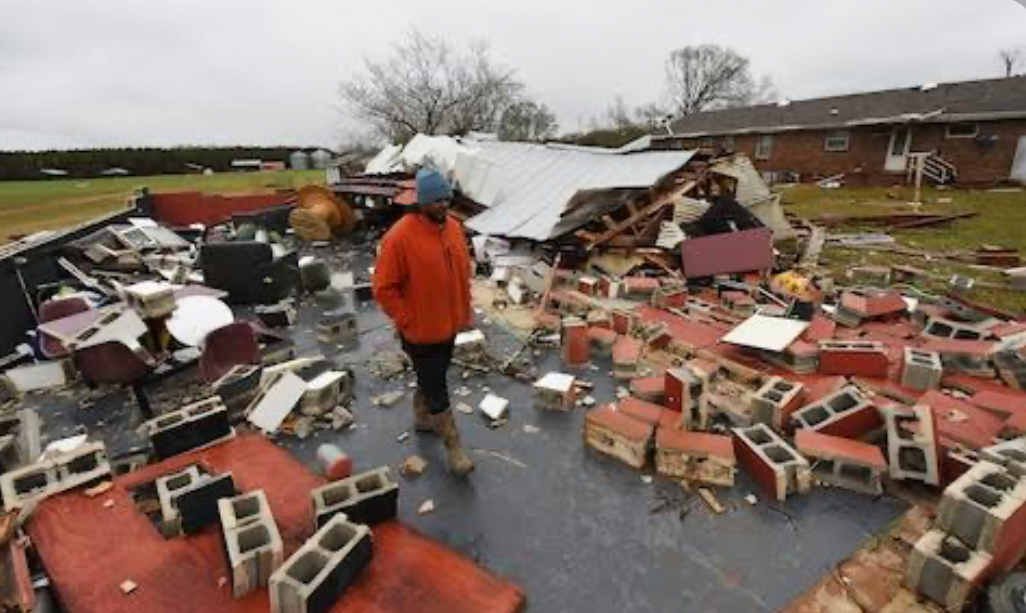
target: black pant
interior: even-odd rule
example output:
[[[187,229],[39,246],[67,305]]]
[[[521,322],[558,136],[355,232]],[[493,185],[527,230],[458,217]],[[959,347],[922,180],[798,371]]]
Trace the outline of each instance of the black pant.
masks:
[[[414,370],[416,374],[418,387],[426,399],[426,403],[431,414],[439,414],[449,409],[450,403],[447,382],[447,372],[453,357],[454,344],[455,338],[439,343],[427,344],[410,343],[403,337],[402,347],[412,361]]]

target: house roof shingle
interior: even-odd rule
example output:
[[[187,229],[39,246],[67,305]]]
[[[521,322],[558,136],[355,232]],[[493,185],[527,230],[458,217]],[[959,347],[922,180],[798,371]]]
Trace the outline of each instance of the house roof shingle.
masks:
[[[790,102],[784,105],[778,103],[703,112],[676,120],[673,125],[674,137],[817,128],[824,129],[925,120],[939,122],[970,121],[988,119],[1026,117],[1026,76],[914,87]]]

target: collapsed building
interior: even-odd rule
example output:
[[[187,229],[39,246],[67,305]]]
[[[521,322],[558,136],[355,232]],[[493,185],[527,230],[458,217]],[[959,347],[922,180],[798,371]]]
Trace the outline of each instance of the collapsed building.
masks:
[[[778,199],[744,156],[692,151],[617,150],[420,136],[403,147],[387,147],[357,176],[329,175],[329,185],[256,199],[141,193],[128,211],[67,232],[38,236],[9,248],[2,261],[13,317],[4,324],[2,494],[8,538],[3,541],[12,610],[31,610],[43,575],[65,610],[359,610],[516,611],[528,600],[562,610],[645,610],[679,601],[680,595],[614,594],[618,557],[645,571],[631,581],[719,586],[692,592],[696,603],[717,610],[803,610],[801,594],[899,515],[929,517],[897,555],[903,578],[894,581],[894,562],[851,580],[854,589],[889,573],[887,598],[958,611],[971,607],[986,585],[1002,582],[1026,554],[1022,459],[1026,442],[1026,322],[972,301],[958,287],[938,296],[893,270],[856,269],[835,280],[816,265],[825,231],[785,217]],[[369,292],[376,238],[416,200],[411,173],[427,165],[443,171],[458,189],[453,209],[470,233],[478,273],[473,282],[477,329],[457,338],[454,399],[480,457],[495,461],[473,477],[481,499],[454,494],[430,468],[437,458],[413,443],[399,405],[410,387],[409,367]],[[101,565],[89,564],[97,549],[117,538],[126,542]],[[458,535],[445,546],[406,527],[413,522],[421,532]],[[709,508],[708,518],[688,518],[694,500]]]

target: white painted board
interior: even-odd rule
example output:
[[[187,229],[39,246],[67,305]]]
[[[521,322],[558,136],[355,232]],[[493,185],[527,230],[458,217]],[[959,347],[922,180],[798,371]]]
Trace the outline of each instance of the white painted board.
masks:
[[[808,327],[810,323],[802,321],[756,314],[750,317],[730,331],[722,340],[728,343],[757,349],[761,349],[775,352],[781,352],[797,339]]]

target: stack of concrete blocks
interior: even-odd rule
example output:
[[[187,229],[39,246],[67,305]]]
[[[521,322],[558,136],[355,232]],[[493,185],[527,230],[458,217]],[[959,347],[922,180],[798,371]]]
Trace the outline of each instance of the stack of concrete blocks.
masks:
[[[399,487],[392,477],[388,466],[379,468],[352,476],[348,478],[330,483],[311,492],[314,517],[318,526],[325,526],[333,516],[343,514],[356,523],[371,525],[392,519],[396,516],[398,507]]]
[[[325,344],[346,343],[356,341],[359,336],[359,329],[356,314],[351,312],[336,312],[325,313],[317,323],[316,332],[318,341]]]
[[[755,423],[769,424],[773,429],[779,432],[784,432],[791,422],[791,415],[801,407],[805,392],[805,384],[789,381],[775,376],[768,379],[751,397],[752,418]]]
[[[317,532],[272,574],[268,581],[271,613],[327,613],[351,585],[355,582],[370,563],[373,553],[372,533],[367,526],[350,522],[344,515],[336,515],[319,528]]]
[[[144,423],[143,428],[147,433],[158,458],[163,459],[221,441],[234,435],[234,431],[229,420],[228,409],[219,396],[215,396],[186,406],[176,411],[163,414]]]
[[[258,490],[230,498],[223,498],[217,501],[222,530],[223,542],[231,573],[233,597],[237,599],[245,596],[259,587],[267,586],[271,576],[282,564],[284,558],[283,543],[264,491]]]
[[[568,366],[579,366],[587,363],[590,359],[588,328],[586,324],[582,319],[575,317],[568,317],[563,320],[561,342],[563,363]]]
[[[51,496],[110,476],[111,470],[103,443],[88,443],[80,446],[72,451],[4,473],[0,478],[0,492],[2,496],[5,510],[10,511],[32,505]]]
[[[583,432],[585,445],[599,452],[610,456],[634,468],[641,469],[647,464],[648,453],[655,429],[653,425],[629,416],[618,410],[615,405],[608,405],[586,413]]]
[[[993,578],[1016,567],[1026,552],[1026,478],[1010,471],[1007,467],[984,460],[978,463],[946,488],[938,509],[936,526],[916,543],[910,559],[905,579],[911,588],[943,606],[950,612],[960,612],[970,601],[975,590]]]
[[[617,340],[613,348],[613,375],[615,379],[628,380],[637,377],[639,369],[643,348],[641,341],[630,336],[621,336]]]
[[[699,372],[699,370],[685,366],[680,368],[668,369],[664,375],[664,390],[667,409],[680,413],[682,426],[686,429],[704,429],[707,425],[709,418],[707,409],[709,405],[703,400],[712,375]]]
[[[807,460],[765,424],[757,424],[750,427],[732,429],[734,450],[737,460],[755,479],[758,483],[778,501],[785,501],[787,496],[807,492],[811,486],[811,471]]]
[[[911,479],[921,481],[930,485],[940,485],[940,459],[935,420],[932,410],[926,405],[917,405],[911,408],[899,406],[888,407],[882,411],[886,424],[887,432],[889,473],[891,478],[897,480]]]
[[[144,319],[155,319],[167,317],[176,309],[177,303],[173,288],[169,283],[154,281],[145,281],[126,287],[125,292],[125,297],[128,304]]]
[[[244,419],[246,410],[251,402],[260,391],[263,372],[263,367],[254,365],[236,365],[213,384],[214,391],[228,409],[229,423],[236,423]]]
[[[343,401],[343,391],[347,386],[348,373],[339,371],[330,370],[322,373],[307,382],[307,387],[299,403],[300,410],[304,415],[315,416],[322,415],[332,410]]]
[[[943,373],[943,365],[938,352],[924,351],[907,346],[904,350],[901,384],[906,387],[918,390],[926,390],[939,388]]]
[[[887,378],[889,366],[889,361],[886,349],[882,343],[873,341],[844,341],[828,340],[819,342],[819,371],[824,374],[835,375],[858,376],[881,378]]]
[[[534,384],[536,405],[541,409],[565,412],[572,411],[576,404],[577,397],[576,380],[573,375],[561,373],[548,373]]]
[[[156,487],[159,504],[160,504],[164,536],[173,536],[181,533],[181,517],[174,500],[178,494],[200,480],[200,474],[196,466],[190,466],[180,472],[162,476],[156,480]]]
[[[796,432],[795,443],[798,451],[812,461],[812,473],[819,481],[832,485],[872,495],[879,495],[883,494],[882,477],[888,470],[887,462],[879,448],[872,445],[853,440],[825,435],[806,429],[801,429]]]
[[[661,427],[657,431],[655,443],[655,466],[658,473],[672,478],[713,485],[726,486],[733,486],[736,472],[735,452],[730,437],[726,436]]]
[[[796,411],[791,416],[796,428],[806,428],[824,434],[852,439],[861,438],[873,433],[883,425],[883,420],[877,407],[855,386],[847,386],[842,389]]]

